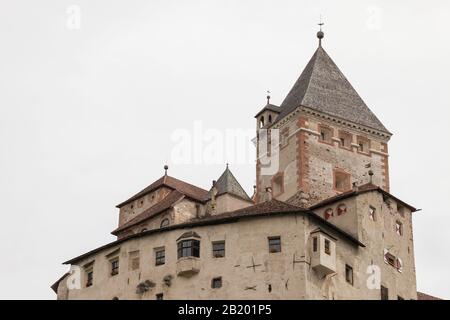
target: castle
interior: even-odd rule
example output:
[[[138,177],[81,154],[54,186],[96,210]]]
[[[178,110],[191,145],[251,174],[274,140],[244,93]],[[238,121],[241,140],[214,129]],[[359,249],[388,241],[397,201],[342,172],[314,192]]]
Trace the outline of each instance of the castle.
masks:
[[[367,106],[321,45],[324,33],[318,31],[319,46],[280,106],[271,104],[269,95],[266,104],[256,115],[257,137],[256,186],[252,197],[246,193],[228,167],[208,191],[170,176],[166,172],[161,178],[119,205],[118,227],[111,232],[118,240],[64,262],[72,269],[52,286],[59,299],[328,299],[417,299],[412,219],[415,208],[390,193],[388,143],[392,135]]]

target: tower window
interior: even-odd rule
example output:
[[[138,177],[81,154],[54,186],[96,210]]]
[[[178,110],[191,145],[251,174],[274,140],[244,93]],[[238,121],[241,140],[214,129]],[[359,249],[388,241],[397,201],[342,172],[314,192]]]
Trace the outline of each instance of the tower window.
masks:
[[[351,149],[352,137],[353,136],[349,133],[344,131],[340,131],[339,134],[340,145],[342,148]]]
[[[225,257],[225,241],[218,241],[212,243],[213,252],[213,256],[214,258],[218,258]]]
[[[351,183],[350,178],[351,178],[350,174],[347,173],[339,170],[335,170],[334,173],[334,189],[341,192],[349,190],[351,187]]]
[[[270,253],[274,253],[281,252],[281,239],[278,235],[277,237],[270,237],[268,238],[269,250]]]
[[[259,126],[261,128],[263,128],[265,124],[264,121],[264,117],[263,115],[260,119]]]
[[[332,143],[333,132],[331,128],[323,126],[319,126],[320,137],[320,141],[323,142],[330,144]]]
[[[222,286],[222,278],[220,277],[215,277],[217,278],[213,278],[211,282],[211,288],[216,289],[221,288]]]
[[[403,226],[402,222],[398,221],[396,221],[395,228],[397,234],[401,236],[403,235]]]
[[[182,258],[183,257],[200,257],[200,241],[196,240],[185,240],[178,242],[178,259]]]
[[[347,265],[345,265],[345,274],[346,282],[352,285],[353,285],[353,268],[351,266]]]
[[[361,153],[369,154],[370,148],[370,140],[364,137],[358,137],[357,140],[358,147],[358,151]]]
[[[369,209],[369,217],[372,221],[376,221],[376,209],[374,207],[370,206]]]
[[[331,251],[330,247],[331,245],[330,240],[326,239],[325,238],[324,245],[324,251],[327,255],[331,255]]]

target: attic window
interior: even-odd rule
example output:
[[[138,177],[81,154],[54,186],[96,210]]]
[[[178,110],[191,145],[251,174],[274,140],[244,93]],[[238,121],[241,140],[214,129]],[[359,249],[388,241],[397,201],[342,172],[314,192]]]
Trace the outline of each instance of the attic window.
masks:
[[[332,129],[328,127],[323,126],[319,126],[320,137],[320,141],[326,143],[331,144],[332,142],[332,135],[333,137]]]
[[[351,178],[350,174],[340,170],[335,170],[334,173],[334,189],[341,192],[349,190],[351,187],[351,183],[350,178]]]
[[[272,123],[272,115],[269,115],[268,117],[269,123]]]

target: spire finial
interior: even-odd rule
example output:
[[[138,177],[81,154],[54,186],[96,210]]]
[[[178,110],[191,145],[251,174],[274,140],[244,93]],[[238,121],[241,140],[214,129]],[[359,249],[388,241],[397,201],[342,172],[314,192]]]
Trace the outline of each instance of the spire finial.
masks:
[[[226,163],[226,169],[229,169],[229,163]]]
[[[270,104],[270,97],[271,99],[270,93],[271,93],[268,89],[267,92],[267,98],[266,96],[267,100],[267,104]]]
[[[164,165],[165,175],[166,176],[167,176],[167,172],[169,168],[168,165]]]
[[[321,46],[322,39],[324,38],[324,32],[322,31],[322,27],[324,24],[322,21],[322,15],[320,15],[320,19],[318,24],[320,29],[317,33],[317,36],[319,40],[319,46]]]

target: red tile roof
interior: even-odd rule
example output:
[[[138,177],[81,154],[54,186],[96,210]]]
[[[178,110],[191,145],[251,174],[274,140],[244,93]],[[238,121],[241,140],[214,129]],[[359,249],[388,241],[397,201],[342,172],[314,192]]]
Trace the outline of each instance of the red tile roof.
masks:
[[[160,201],[148,209],[144,211],[129,221],[118,228],[111,232],[114,236],[121,231],[140,223],[165,211],[173,207],[175,203],[184,197],[182,193],[176,190],[174,190],[165,197]]]
[[[123,202],[115,207],[119,208],[159,188],[164,186],[178,191],[183,194],[192,199],[201,202],[206,202],[209,195],[208,191],[178,179],[168,176],[164,176],[159,179],[127,200]]]

